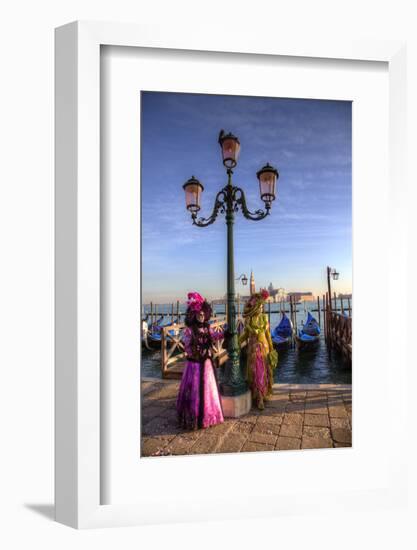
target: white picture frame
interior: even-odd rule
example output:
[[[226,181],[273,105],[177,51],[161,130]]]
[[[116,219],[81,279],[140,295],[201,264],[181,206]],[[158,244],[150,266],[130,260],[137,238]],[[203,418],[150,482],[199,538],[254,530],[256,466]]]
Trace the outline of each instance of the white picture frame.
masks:
[[[399,197],[406,184],[403,170],[405,145],[405,44],[400,42],[376,41],[331,42],[307,40],[290,43],[275,36],[256,34],[249,40],[245,33],[236,32],[213,36],[210,29],[199,28],[184,36],[169,28],[106,23],[75,22],[56,29],[56,434],[56,520],[76,528],[114,526],[154,522],[161,520],[151,505],[147,511],[135,505],[101,504],[100,469],[101,458],[100,345],[100,61],[101,45],[241,53],[312,58],[344,59],[387,62],[389,71],[389,118],[390,184]],[[393,501],[404,496],[404,476],[390,476],[384,493],[372,491],[358,495],[350,503],[354,507],[360,499]],[[277,506],[269,514],[292,510],[305,510],[313,503],[320,508],[316,495],[312,494],[297,503],[297,495],[289,495],[285,503]],[[166,505],[166,520],[176,521],[175,501]],[[403,355],[399,373],[404,384],[406,367]],[[399,198],[396,211],[400,215],[403,204]],[[397,269],[405,267],[401,261]]]

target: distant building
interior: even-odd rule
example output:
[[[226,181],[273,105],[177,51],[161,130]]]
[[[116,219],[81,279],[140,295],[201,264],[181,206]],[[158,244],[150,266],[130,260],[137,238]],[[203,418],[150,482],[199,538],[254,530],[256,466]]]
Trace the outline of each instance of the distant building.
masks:
[[[348,293],[344,294],[343,293],[339,293],[338,296],[339,299],[352,299],[352,293]]]
[[[269,294],[272,299],[271,301],[275,302],[278,301],[278,295],[280,294],[280,290],[283,290],[281,289],[275,289],[272,283],[272,281],[269,285],[267,291],[268,289]]]
[[[312,292],[290,292],[288,293],[287,294],[287,299],[288,303],[291,299],[291,298],[295,299],[296,302],[303,301],[313,301],[314,299]]]
[[[256,293],[255,281],[254,277],[253,270],[251,270],[250,283],[250,295],[252,295]]]

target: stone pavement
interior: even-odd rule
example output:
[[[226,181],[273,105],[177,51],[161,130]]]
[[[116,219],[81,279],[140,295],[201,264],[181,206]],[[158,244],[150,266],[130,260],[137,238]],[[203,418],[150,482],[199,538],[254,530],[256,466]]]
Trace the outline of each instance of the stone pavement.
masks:
[[[352,417],[352,393],[350,385],[291,385],[275,384],[273,396],[266,404],[264,412],[253,408],[249,414],[238,419],[226,419],[224,423],[210,428],[193,431],[186,431],[178,427],[175,404],[179,381],[147,380],[142,381],[142,406],[141,453],[142,457],[157,456],[262,451],[327,448],[338,447],[351,447]]]

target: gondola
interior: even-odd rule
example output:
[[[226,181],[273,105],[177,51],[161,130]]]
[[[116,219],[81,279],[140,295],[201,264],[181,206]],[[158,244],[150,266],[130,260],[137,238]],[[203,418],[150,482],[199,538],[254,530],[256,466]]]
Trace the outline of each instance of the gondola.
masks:
[[[141,326],[141,338],[143,349],[145,349],[151,351],[152,348],[149,344],[148,338],[149,334],[149,326],[147,321],[148,317],[148,315],[146,318],[142,319]]]
[[[160,349],[162,341],[162,330],[164,327],[172,325],[172,321],[168,320],[162,323],[163,315],[158,321],[158,322],[153,324],[149,330],[147,337],[147,341],[149,346],[153,349]],[[172,328],[169,332],[173,337],[178,333],[178,328]]]
[[[303,325],[302,329],[299,330],[296,336],[296,341],[300,349],[309,349],[313,348],[319,344],[320,338],[320,334],[321,330],[315,318],[314,318],[309,311],[306,321]]]
[[[283,311],[282,316],[280,323],[271,331],[271,338],[274,346],[282,348],[288,346],[292,339],[293,331],[293,326],[290,319],[286,315]]]

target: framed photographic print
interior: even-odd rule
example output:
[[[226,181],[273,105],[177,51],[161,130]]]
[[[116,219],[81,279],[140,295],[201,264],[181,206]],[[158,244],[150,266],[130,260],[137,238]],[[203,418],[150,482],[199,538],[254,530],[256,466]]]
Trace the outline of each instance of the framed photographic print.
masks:
[[[388,426],[401,423],[402,408],[390,406],[402,397],[390,391],[389,372],[395,359],[397,380],[404,381],[407,362],[388,337],[383,347],[374,344],[395,330],[395,305],[401,298],[397,280],[405,279],[405,261],[396,243],[401,242],[403,197],[402,150],[405,114],[403,104],[404,44],[386,42],[292,43],[259,36],[250,43],[242,33],[214,40],[203,28],[185,38],[175,31],[105,23],[72,23],[56,31],[56,519],[75,527],[259,516],[318,509],[367,506],[404,499],[405,478],[395,472],[403,459],[400,446],[383,446]],[[250,506],[261,498],[263,507]]]
[[[352,105],[351,101],[156,92],[144,91],[141,97],[142,141],[142,332],[142,456],[350,447],[352,414],[351,369],[352,339],[351,246],[351,194]],[[189,162],[207,172],[203,185],[193,174],[183,185],[186,203],[177,188]],[[343,276],[334,268],[324,267],[329,254],[338,264]],[[155,187],[163,187],[165,200],[154,203]],[[233,124],[240,137],[215,128]],[[200,211],[209,196],[209,216],[201,218]],[[254,158],[243,156],[249,147],[252,156],[263,160],[257,170]],[[235,179],[250,182],[246,190],[235,184]],[[257,206],[255,212],[249,209],[250,202]],[[273,166],[266,160],[275,157]],[[188,295],[187,304],[180,299]],[[200,292],[190,291],[197,285]],[[275,166],[280,156],[279,171]]]

